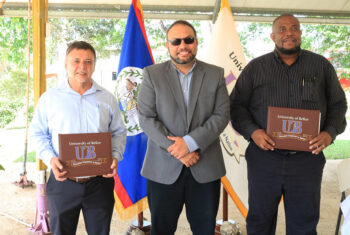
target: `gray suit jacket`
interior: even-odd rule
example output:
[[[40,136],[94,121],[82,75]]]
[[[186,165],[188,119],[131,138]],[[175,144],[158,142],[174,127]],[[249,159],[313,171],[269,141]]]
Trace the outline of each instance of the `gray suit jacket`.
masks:
[[[227,125],[229,120],[229,98],[224,78],[224,71],[222,68],[212,65],[197,60],[197,64],[193,71],[190,87],[189,99],[187,111],[179,79],[175,68],[171,65],[171,61],[146,67],[143,72],[144,79],[142,83],[138,98],[138,108],[140,125],[149,138],[146,154],[141,173],[146,178],[159,183],[168,184],[174,183],[177,179],[182,169],[183,165],[180,161],[168,153],[167,148],[174,143],[167,138],[167,136],[178,136],[182,137],[188,134],[195,140],[199,147],[199,161],[194,165],[190,167],[193,176],[197,182],[202,183],[210,182],[224,176],[226,172],[219,139],[219,135]]]

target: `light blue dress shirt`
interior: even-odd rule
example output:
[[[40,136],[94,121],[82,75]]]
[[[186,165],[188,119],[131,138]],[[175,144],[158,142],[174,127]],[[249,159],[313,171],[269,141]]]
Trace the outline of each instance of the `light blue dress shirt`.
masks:
[[[193,69],[195,68],[196,64],[196,62],[195,62],[191,69],[185,74],[184,74],[179,70],[178,70],[174,64],[172,64],[177,72],[181,86],[183,92],[185,103],[186,108],[187,110],[188,104],[190,87],[193,74]],[[196,151],[196,150],[200,148],[193,138],[189,135],[184,135],[183,138],[190,152]]]
[[[123,123],[116,98],[109,92],[93,81],[91,88],[81,95],[71,88],[67,80],[55,88],[50,89],[41,96],[37,105],[35,114],[31,123],[29,137],[31,142],[35,145],[39,157],[49,168],[51,157],[59,157],[58,134],[79,133],[88,133],[111,132],[112,136],[112,154],[115,159],[122,160],[122,155],[124,151],[126,142],[126,130]]]

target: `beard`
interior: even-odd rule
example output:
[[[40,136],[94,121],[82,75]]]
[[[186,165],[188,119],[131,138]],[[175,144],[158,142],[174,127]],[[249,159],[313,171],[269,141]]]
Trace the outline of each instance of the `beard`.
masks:
[[[177,57],[176,58],[171,55],[169,51],[170,58],[178,64],[188,64],[192,62],[195,58],[196,55],[192,53],[191,52],[191,56],[186,60],[182,60]]]
[[[295,47],[290,49],[286,49],[282,47],[277,47],[279,46],[275,45],[277,50],[281,53],[287,55],[289,55],[297,53],[301,50],[300,45],[296,46]]]

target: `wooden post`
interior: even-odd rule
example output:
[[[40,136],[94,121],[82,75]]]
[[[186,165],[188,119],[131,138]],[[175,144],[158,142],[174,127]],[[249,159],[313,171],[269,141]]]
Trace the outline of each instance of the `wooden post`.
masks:
[[[33,6],[32,4],[33,14],[33,64],[34,96],[34,104],[36,105],[42,93],[44,93],[46,89],[46,79],[45,75],[46,71],[46,53],[45,49],[46,23],[47,16],[46,15],[46,11],[45,0],[33,0]],[[46,165],[37,157],[37,170],[43,170],[47,169]]]

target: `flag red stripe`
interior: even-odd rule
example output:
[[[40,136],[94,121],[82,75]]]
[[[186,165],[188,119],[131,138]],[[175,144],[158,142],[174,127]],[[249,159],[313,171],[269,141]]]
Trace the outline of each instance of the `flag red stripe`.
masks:
[[[132,205],[133,203],[130,198],[127,192],[122,184],[118,175],[114,176],[115,183],[115,187],[114,189],[124,207],[125,208],[126,208]]]
[[[150,55],[153,63],[154,63],[154,61],[151,49],[148,40],[145,29],[143,20],[142,18],[140,9],[137,6],[137,4],[138,0],[132,0],[132,4],[134,8],[135,13],[137,17],[140,27],[144,37],[144,39],[148,48],[149,52]]]

